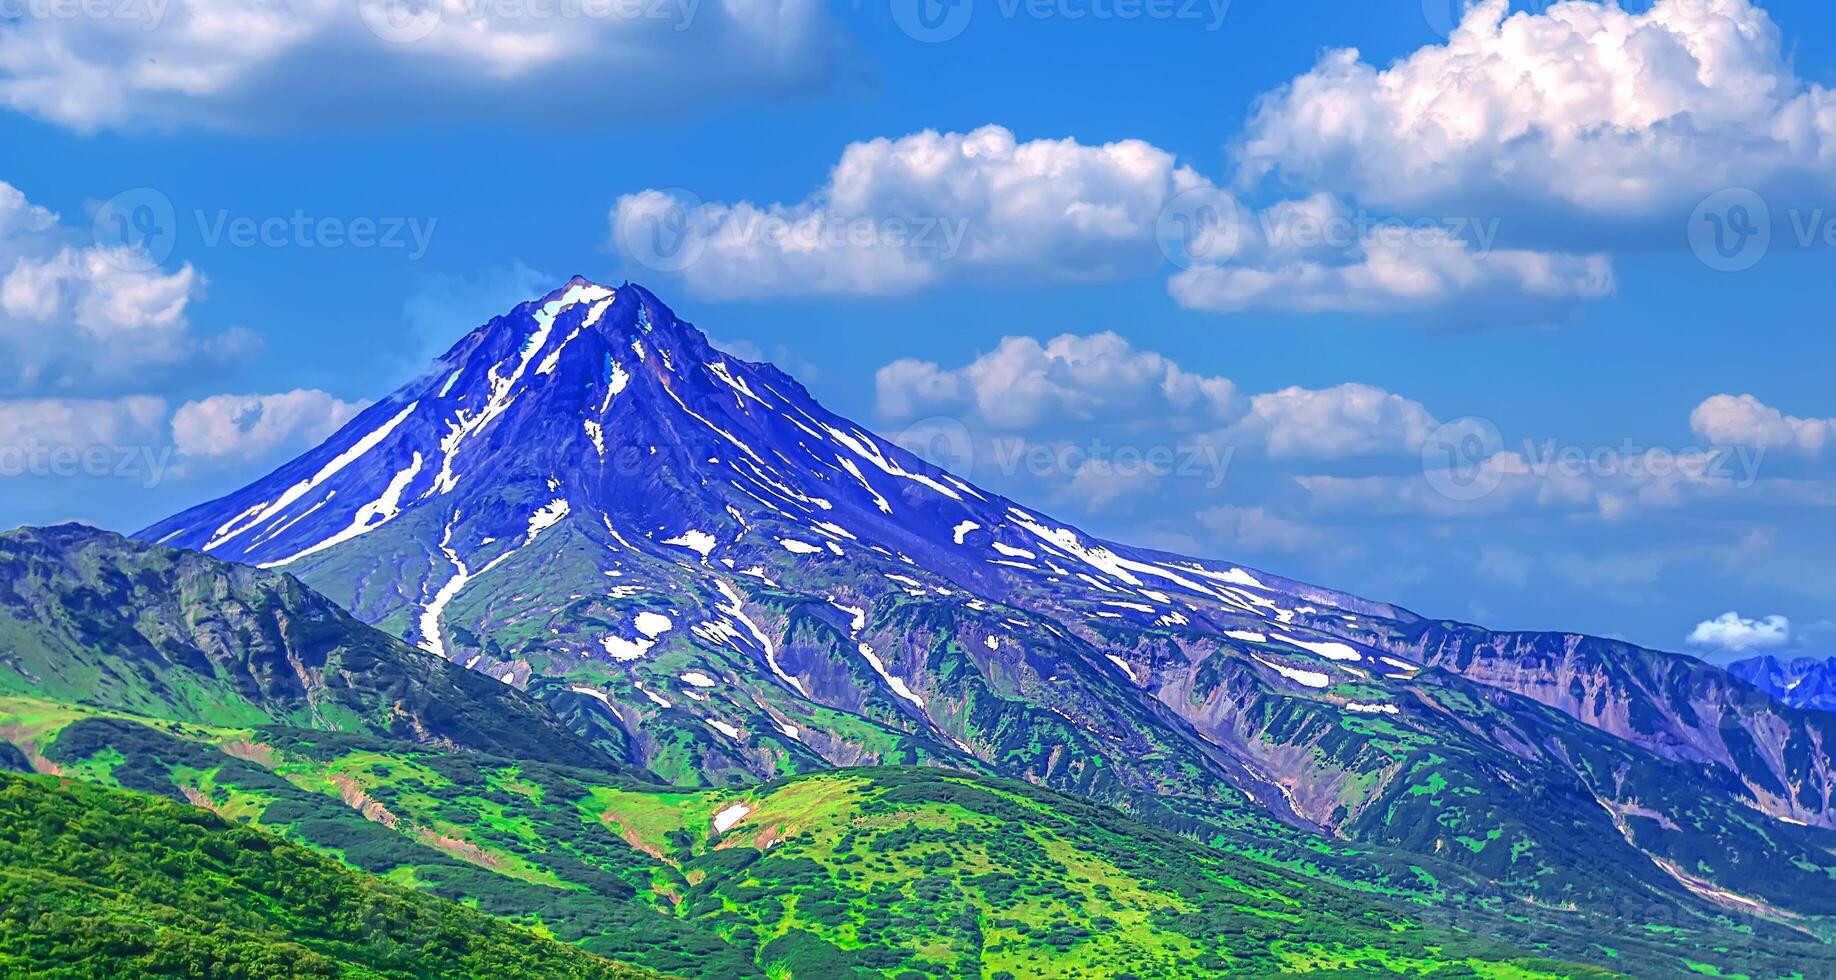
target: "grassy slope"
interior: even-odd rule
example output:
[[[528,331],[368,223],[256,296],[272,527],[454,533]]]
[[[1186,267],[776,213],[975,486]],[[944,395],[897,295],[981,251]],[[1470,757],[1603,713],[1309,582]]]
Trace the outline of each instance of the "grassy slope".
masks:
[[[74,781],[0,773],[0,973],[100,977],[141,975],[367,977],[391,975],[440,976],[640,977],[654,974],[617,965],[448,902],[386,884],[297,845],[186,805]]]
[[[1309,968],[1432,968],[1508,976],[1542,969],[1508,950],[1428,924],[1436,910],[1391,897],[1355,894],[1147,827],[1107,808],[1020,783],[928,770],[853,770],[804,776],[756,788],[665,791],[595,772],[438,751],[344,734],[281,729],[209,729],[0,700],[0,727],[43,767],[194,801],[339,856],[351,865],[475,905],[600,953],[670,972],[715,977],[782,975],[1037,975],[1042,968],[1102,975],[1120,961],[1141,977]],[[1628,966],[1680,966],[1669,935],[1615,943]],[[1565,959],[1604,958],[1578,930],[1558,944],[1528,947]],[[738,803],[752,808],[727,834],[715,833],[714,814]],[[1710,955],[1704,959],[1735,973],[1740,957]],[[1539,929],[1544,938],[1562,932],[1552,916]],[[1468,923],[1488,935],[1495,919]]]
[[[615,765],[562,726],[551,713],[521,692],[407,645],[356,620],[290,576],[217,561],[203,555],[146,545],[93,529],[67,525],[0,532],[0,693],[128,711],[138,715],[212,725],[278,724],[351,731],[578,765]]]

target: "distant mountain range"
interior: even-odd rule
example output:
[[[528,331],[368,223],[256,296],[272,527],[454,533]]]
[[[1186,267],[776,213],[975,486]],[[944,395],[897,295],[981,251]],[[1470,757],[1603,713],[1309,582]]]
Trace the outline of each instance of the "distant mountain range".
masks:
[[[325,443],[253,484],[146,529],[138,537],[295,574],[373,625],[549,701],[595,744],[671,783],[725,785],[846,765],[912,763],[979,769],[1111,802],[1161,826],[1208,833],[1267,822],[1453,863],[1513,894],[1550,905],[1583,905],[1614,895],[1687,896],[1782,915],[1835,913],[1835,716],[1792,708],[1732,674],[1686,658],[1568,633],[1492,633],[1243,567],[1110,543],[944,471],[829,410],[781,370],[723,354],[645,289],[575,280],[468,333],[426,375],[378,401]]]
[[[1836,659],[1797,658],[1782,661],[1772,656],[1762,656],[1733,663],[1728,666],[1728,671],[1752,684],[1777,700],[1797,707],[1836,712]]]

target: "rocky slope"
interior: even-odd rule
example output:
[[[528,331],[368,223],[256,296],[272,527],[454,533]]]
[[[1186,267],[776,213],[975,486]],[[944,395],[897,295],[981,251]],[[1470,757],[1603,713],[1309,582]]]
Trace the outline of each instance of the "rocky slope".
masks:
[[[1792,706],[1823,711],[1836,711],[1836,659],[1798,658],[1782,661],[1772,656],[1763,656],[1733,663],[1727,668],[1729,672],[1752,684],[1774,698]]]

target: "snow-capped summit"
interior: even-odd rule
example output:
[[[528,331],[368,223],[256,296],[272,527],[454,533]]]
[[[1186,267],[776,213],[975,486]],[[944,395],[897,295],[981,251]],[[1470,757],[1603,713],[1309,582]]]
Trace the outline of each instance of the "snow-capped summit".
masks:
[[[1112,608],[1172,620],[1195,611],[1168,595],[1186,593],[1260,616],[1256,595],[1270,592],[1255,575],[1238,568],[1145,558],[1105,544],[963,481],[822,407],[799,384],[775,368],[726,355],[641,286],[606,287],[579,277],[467,334],[425,376],[372,405],[331,439],[248,488],[147,529],[142,536],[237,561],[302,570],[333,560],[394,525],[427,546],[426,562],[451,565],[452,578],[417,597],[421,612],[409,634],[430,649],[447,650],[438,615],[468,580],[522,552],[555,527],[614,551],[628,549],[726,567],[735,547],[842,558],[852,549],[967,586],[976,594],[1001,600],[1021,582],[1062,581],[1107,598]]]
[[[1040,635],[1066,634],[1058,617],[1105,628],[1198,629],[1277,645],[1246,665],[1278,684],[1316,690],[1353,675],[1331,665],[1375,660],[1346,626],[1359,615],[1404,616],[1394,609],[1243,569],[1112,545],[961,479],[826,409],[784,372],[721,353],[645,288],[575,279],[465,335],[426,375],[375,403],[325,443],[248,487],[143,530],[141,537],[298,574],[368,618],[431,650],[521,684],[533,675],[592,675],[598,684],[580,685],[636,712],[681,707],[739,732],[742,714],[708,710],[709,649],[726,659],[727,680],[753,689],[744,714],[770,717],[769,736],[808,750],[802,702],[854,712],[876,701],[944,753],[967,752],[975,733],[932,712],[921,655],[902,641],[880,649],[870,637],[883,607],[937,603],[978,622],[966,643],[979,655],[1024,657]],[[1113,684],[1152,689],[1154,667],[1109,654],[1089,665]],[[811,650],[799,625],[812,616],[832,628],[842,663]],[[1046,681],[1063,671],[1041,662],[1024,671]]]

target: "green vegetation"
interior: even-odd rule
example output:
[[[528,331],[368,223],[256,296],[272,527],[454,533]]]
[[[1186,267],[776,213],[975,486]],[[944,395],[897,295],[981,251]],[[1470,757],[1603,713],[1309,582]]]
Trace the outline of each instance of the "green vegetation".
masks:
[[[1432,677],[1416,690],[1441,710],[1394,717],[1349,714],[1310,698],[1270,696],[1230,658],[1206,659],[1194,698],[1248,697],[1244,729],[1263,753],[1309,778],[1293,785],[1356,842],[1298,831],[1242,800],[1221,761],[1128,715],[1112,674],[1060,647],[1054,670],[1088,674],[1075,686],[959,641],[957,614],[933,602],[896,600],[868,626],[923,638],[935,731],[878,693],[851,711],[721,684],[700,695],[748,730],[744,740],[719,735],[693,714],[666,706],[631,720],[600,698],[655,706],[629,675],[585,664],[568,680],[533,679],[529,694],[450,665],[366,628],[290,578],[66,528],[1,536],[0,641],[0,769],[51,773],[93,785],[10,778],[5,787],[64,796],[19,804],[37,829],[10,835],[9,869],[26,877],[5,895],[35,938],[7,939],[0,972],[72,970],[87,950],[112,974],[177,969],[257,976],[282,963],[356,975],[532,974],[610,968],[582,953],[682,977],[735,978],[1270,975],[1315,972],[1505,977],[1588,975],[1599,967],[1640,975],[1836,975],[1836,953],[1823,943],[1831,854],[1824,831],[1761,822],[1698,790],[1695,777],[1539,706],[1475,695],[1456,678]],[[1681,896],[1674,875],[1691,874],[1813,914],[1746,917]],[[849,642],[797,595],[766,592],[763,604],[785,617],[800,653]],[[769,710],[858,759],[902,766],[830,771],[808,743],[778,731]],[[1561,756],[1566,770],[1489,749],[1479,728]],[[703,651],[656,655],[654,683],[718,663]],[[354,919],[339,887],[422,911]],[[463,919],[476,943],[423,954],[413,941]],[[513,937],[511,952],[561,950],[550,966],[496,958],[495,936]],[[1673,872],[1632,847],[1592,848],[1604,836],[1675,857]],[[94,822],[63,819],[66,798],[96,803]],[[545,631],[533,630],[505,658],[533,657]],[[957,753],[955,740],[974,740],[987,761]],[[877,692],[871,678],[851,675],[843,687]],[[1650,801],[1615,813],[1602,800]]]
[[[463,907],[380,882],[303,848],[198,809],[145,796],[66,780],[0,774],[0,973],[42,976],[99,977],[166,975],[264,977],[638,977],[652,974],[618,965]]]

